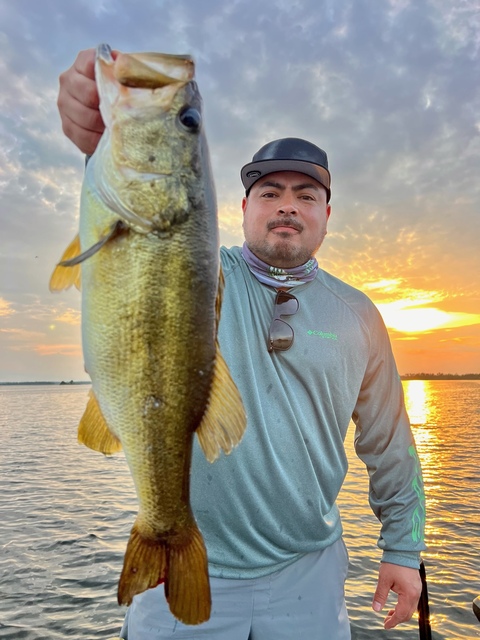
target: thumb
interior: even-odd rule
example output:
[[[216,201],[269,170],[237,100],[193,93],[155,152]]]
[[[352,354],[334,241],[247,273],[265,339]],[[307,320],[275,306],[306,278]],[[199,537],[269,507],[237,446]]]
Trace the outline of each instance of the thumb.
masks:
[[[373,599],[372,603],[372,607],[374,611],[379,612],[382,610],[386,603],[389,593],[390,589],[387,585],[379,580]]]

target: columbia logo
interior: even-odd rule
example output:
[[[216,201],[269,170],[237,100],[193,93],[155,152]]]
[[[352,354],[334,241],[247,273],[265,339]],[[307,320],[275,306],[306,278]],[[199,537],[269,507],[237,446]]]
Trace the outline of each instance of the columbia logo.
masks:
[[[316,330],[308,330],[306,335],[312,335],[320,337],[324,339],[337,340],[338,338],[337,334],[329,332],[325,332]]]

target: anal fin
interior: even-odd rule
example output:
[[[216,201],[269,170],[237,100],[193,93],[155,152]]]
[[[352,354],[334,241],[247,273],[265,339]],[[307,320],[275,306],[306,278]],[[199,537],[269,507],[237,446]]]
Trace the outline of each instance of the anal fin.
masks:
[[[116,453],[122,450],[122,446],[120,441],[110,430],[104,418],[93,391],[90,391],[87,406],[79,424],[78,431],[78,441],[90,448],[105,454],[111,454]]]
[[[221,449],[228,455],[242,439],[246,426],[246,417],[240,394],[232,378],[227,365],[221,354],[217,341],[217,352],[208,406],[201,423],[196,431],[198,439],[208,461],[212,462],[218,458]]]

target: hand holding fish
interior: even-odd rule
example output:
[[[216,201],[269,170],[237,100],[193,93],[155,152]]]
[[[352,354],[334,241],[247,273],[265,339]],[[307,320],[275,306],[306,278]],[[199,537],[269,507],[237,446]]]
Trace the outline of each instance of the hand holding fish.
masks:
[[[83,153],[91,155],[95,150],[105,127],[99,108],[99,96],[95,79],[95,49],[91,48],[80,52],[72,66],[59,76],[60,89],[57,103],[62,122],[62,127],[65,134]]]

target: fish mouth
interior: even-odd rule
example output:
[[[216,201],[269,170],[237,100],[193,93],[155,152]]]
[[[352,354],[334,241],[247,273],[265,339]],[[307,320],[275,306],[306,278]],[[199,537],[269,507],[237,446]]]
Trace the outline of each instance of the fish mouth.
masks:
[[[184,85],[193,79],[195,70],[193,58],[188,55],[175,55],[155,53],[137,53],[131,54],[119,53],[114,57],[111,49],[107,44],[102,44],[97,47],[97,61],[113,69],[113,78],[121,85],[131,88],[154,90],[171,85]]]

